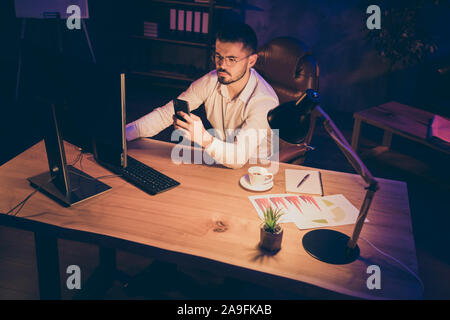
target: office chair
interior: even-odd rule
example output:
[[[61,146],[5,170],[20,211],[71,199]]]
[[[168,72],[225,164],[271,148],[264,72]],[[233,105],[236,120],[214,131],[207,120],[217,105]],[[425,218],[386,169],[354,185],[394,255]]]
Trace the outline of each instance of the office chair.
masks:
[[[258,50],[258,60],[254,67],[261,75],[272,87],[278,96],[280,104],[289,101],[296,100],[308,89],[319,90],[319,68],[315,60],[304,44],[300,41],[294,38],[288,37],[280,37],[272,40]],[[280,144],[279,161],[289,163],[300,164],[304,161],[308,147],[303,145],[299,146],[291,144],[280,140]],[[306,140],[308,146],[311,140],[316,118],[315,112],[311,118],[311,125]]]

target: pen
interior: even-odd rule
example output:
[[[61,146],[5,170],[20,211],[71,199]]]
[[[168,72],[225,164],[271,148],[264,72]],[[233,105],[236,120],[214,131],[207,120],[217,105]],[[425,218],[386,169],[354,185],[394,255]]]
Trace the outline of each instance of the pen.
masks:
[[[297,186],[297,189],[310,175],[311,174],[307,174],[299,183]]]

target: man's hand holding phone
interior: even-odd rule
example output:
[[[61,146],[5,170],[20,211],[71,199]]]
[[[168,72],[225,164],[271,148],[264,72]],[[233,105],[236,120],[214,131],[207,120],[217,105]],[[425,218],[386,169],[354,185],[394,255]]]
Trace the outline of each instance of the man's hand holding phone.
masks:
[[[189,113],[189,109],[186,101],[175,99],[174,102],[174,107],[175,113],[173,118],[174,122],[174,128],[182,130],[187,134],[185,136],[192,141],[205,148],[213,141],[213,137],[206,131],[201,120],[198,116]],[[182,102],[176,102],[177,100]]]
[[[184,112],[184,113],[189,115],[190,113],[188,103],[187,101],[179,99],[174,99],[173,101],[174,107],[174,111],[175,115],[178,119],[183,120],[183,118],[178,115],[178,112]]]

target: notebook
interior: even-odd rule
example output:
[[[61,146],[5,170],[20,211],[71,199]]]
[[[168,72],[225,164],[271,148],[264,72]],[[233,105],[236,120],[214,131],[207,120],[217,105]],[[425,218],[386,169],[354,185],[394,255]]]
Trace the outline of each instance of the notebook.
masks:
[[[286,188],[286,192],[290,192],[310,194],[323,196],[323,189],[321,175],[320,171],[312,170],[301,170],[285,169]],[[309,177],[303,181],[303,183],[298,187],[299,182],[303,180],[309,173]]]

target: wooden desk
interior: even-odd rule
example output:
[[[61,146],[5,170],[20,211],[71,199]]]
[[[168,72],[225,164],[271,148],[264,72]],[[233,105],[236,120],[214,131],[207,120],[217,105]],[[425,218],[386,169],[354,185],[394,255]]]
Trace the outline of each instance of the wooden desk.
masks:
[[[0,215],[0,223],[36,232],[38,267],[45,257],[57,262],[56,237],[93,243],[111,253],[116,249],[127,250],[170,262],[211,270],[222,275],[253,281],[273,287],[277,286],[304,296],[320,297],[324,293],[335,293],[359,298],[414,299],[423,297],[418,281],[392,260],[380,254],[360,239],[361,257],[350,265],[330,265],[311,258],[302,247],[301,240],[306,231],[301,231],[293,224],[286,224],[281,252],[273,256],[265,255],[258,249],[260,220],[247,196],[256,194],[243,190],[237,182],[246,171],[248,166],[237,170],[226,169],[218,166],[175,164],[169,159],[173,144],[146,139],[142,139],[129,144],[130,155],[181,182],[181,186],[156,196],[150,196],[120,178],[103,180],[113,188],[106,193],[70,208],[64,208],[40,193],[33,195],[17,217]],[[407,189],[405,182],[379,179],[380,191],[376,194],[368,216],[370,223],[366,223],[361,234],[380,249],[400,260],[417,274],[418,268],[412,231]],[[0,168],[0,209],[7,211],[27,196],[33,190],[25,179],[48,169],[43,140]],[[359,209],[365,193],[363,181],[358,175],[322,170],[322,175],[325,195],[342,193]],[[378,265],[381,270],[381,290],[369,290],[366,285],[369,265]],[[273,190],[266,193],[285,193],[284,169],[303,167],[280,163]],[[92,161],[84,160],[82,170],[95,177],[110,173]],[[58,285],[59,276],[40,267],[39,281],[51,280]],[[41,298],[56,296],[59,292],[49,289],[48,281],[46,287],[40,286]],[[77,152],[74,146],[66,144],[68,163],[76,158]],[[332,228],[351,235],[353,225]],[[105,254],[101,261],[114,264],[114,254]]]

